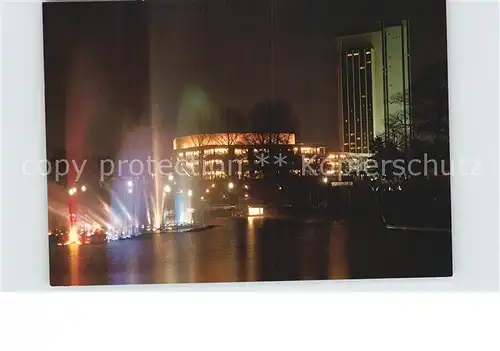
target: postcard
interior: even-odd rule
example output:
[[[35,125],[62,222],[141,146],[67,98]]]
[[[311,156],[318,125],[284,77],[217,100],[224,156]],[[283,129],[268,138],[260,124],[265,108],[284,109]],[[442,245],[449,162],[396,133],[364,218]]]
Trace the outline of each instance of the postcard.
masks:
[[[43,4],[48,209],[49,229],[41,228],[41,235],[48,235],[51,286],[241,282],[436,277],[452,276],[452,256],[446,8],[445,0],[429,2],[405,1],[397,5],[381,0],[360,1],[284,0],[252,1],[173,1],[59,2]]]

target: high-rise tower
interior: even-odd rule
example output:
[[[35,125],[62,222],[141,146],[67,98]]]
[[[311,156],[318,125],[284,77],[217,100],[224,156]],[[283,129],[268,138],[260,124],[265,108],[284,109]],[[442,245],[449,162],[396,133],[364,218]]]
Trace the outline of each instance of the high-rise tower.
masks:
[[[387,140],[398,138],[398,145],[406,145],[410,137],[411,115],[411,88],[409,41],[409,21],[402,21],[400,25],[387,26],[382,22],[378,30],[371,32],[346,36],[338,38],[338,47],[340,55],[339,74],[339,113],[342,123],[342,148],[344,152],[367,153],[371,151],[371,142],[375,137],[380,136]]]

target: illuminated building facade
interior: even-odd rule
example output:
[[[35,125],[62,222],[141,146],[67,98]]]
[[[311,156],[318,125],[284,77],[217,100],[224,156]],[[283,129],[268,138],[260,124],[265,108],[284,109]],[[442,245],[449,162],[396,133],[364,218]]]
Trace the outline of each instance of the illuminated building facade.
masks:
[[[200,176],[204,179],[219,179],[234,175],[238,178],[260,178],[262,174],[258,167],[254,167],[262,155],[270,155],[266,162],[273,163],[273,151],[281,153],[286,157],[284,161],[289,165],[291,159],[307,160],[316,156],[319,160],[326,155],[326,147],[322,145],[312,145],[296,144],[294,133],[215,133],[213,134],[198,134],[175,138],[173,142],[174,159],[181,162],[185,167],[186,172],[194,176]],[[296,164],[290,171],[295,174],[302,175],[301,164]]]
[[[365,171],[366,161],[374,155],[370,153],[359,153],[337,152],[329,152],[326,156],[324,163],[324,175],[331,176],[336,176],[347,175],[352,172]]]
[[[370,32],[345,36],[338,39],[338,47],[340,55],[339,74],[339,115],[342,121],[341,136],[343,151],[355,153],[371,153],[371,141],[378,136],[382,136],[386,140],[390,139],[390,125],[394,120],[401,125],[405,135],[405,143],[410,136],[411,114],[411,88],[409,37],[409,21],[403,21],[398,25],[386,26],[383,22],[378,30]]]

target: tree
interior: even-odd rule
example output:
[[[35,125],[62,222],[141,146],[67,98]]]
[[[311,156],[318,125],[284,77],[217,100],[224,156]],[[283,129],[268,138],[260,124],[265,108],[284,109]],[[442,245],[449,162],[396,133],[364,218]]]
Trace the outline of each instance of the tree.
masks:
[[[384,147],[384,139],[382,136],[378,136],[374,138],[370,145],[371,145],[371,149],[370,151],[375,154],[380,152]]]
[[[268,99],[254,106],[250,114],[250,125],[253,133],[247,136],[249,144],[256,145],[272,145],[289,144],[292,133],[296,130],[297,124],[296,117],[293,115],[290,103],[282,98],[277,99]]]
[[[379,136],[375,138],[371,144],[373,154],[372,159],[376,161],[378,171],[379,175],[384,176],[391,177],[393,172],[393,167],[389,161],[392,161],[405,158],[403,152],[399,149],[397,145],[390,140],[386,140]]]
[[[410,98],[408,89],[407,91],[394,94],[391,98],[389,102],[392,108],[393,112],[390,113],[386,126],[386,139],[400,151],[406,151],[409,145],[410,139],[410,133],[411,123],[409,111],[410,111],[410,103],[409,105]]]
[[[255,105],[251,111],[250,118],[251,133],[246,134],[245,138],[248,144],[254,146],[249,149],[249,160],[255,160],[254,154],[255,150],[268,157],[268,163],[258,166],[255,163],[251,165],[255,171],[258,167],[263,172],[266,177],[275,177],[284,175],[289,173],[290,167],[287,167],[292,161],[294,154],[289,144],[292,142],[292,136],[297,126],[297,121],[289,102],[281,98],[276,99],[268,99]],[[278,158],[277,157],[285,158],[285,163],[276,165],[274,161]]]
[[[409,92],[394,95],[389,103],[394,106],[401,106],[389,115],[386,133],[382,136],[377,136],[372,142],[372,150],[375,154],[374,158],[378,160],[394,160],[399,158],[414,159],[421,159],[425,153],[428,159],[442,160],[449,161],[449,129],[448,106],[448,92],[446,62],[437,62],[426,71],[420,78],[412,84],[411,97],[411,105],[409,105],[410,99]],[[405,118],[404,111],[411,109],[411,121]]]
[[[222,158],[224,165],[223,169],[227,176],[231,176],[235,173],[233,168],[236,161],[239,170],[238,160],[235,154],[235,145],[237,144],[241,134],[237,132],[243,131],[245,123],[245,116],[240,110],[229,108],[224,111],[219,120],[218,126],[216,127],[217,133],[213,142],[217,145],[224,146],[228,153]]]
[[[232,108],[227,108],[222,114],[215,128],[217,135],[215,140],[214,140],[217,145],[223,145],[229,147],[234,145],[237,143],[239,135],[243,131],[245,123],[245,115],[240,111],[236,109]]]
[[[420,145],[421,151],[426,153],[433,157],[448,160],[449,158],[449,117],[448,98],[447,67],[446,62],[440,61],[429,68],[424,76],[414,84],[413,94],[416,98],[413,104],[414,128],[414,139]]]

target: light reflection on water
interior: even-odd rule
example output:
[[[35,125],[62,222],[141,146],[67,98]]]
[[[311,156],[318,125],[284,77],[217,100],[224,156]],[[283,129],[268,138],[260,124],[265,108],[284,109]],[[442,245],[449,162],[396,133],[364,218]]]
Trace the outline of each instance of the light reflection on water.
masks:
[[[246,249],[247,259],[247,273],[248,281],[258,281],[257,272],[256,248],[256,240],[255,225],[254,223],[255,219],[251,216],[248,220],[247,241]]]
[[[79,264],[80,260],[79,255],[79,247],[81,247],[77,244],[69,244],[68,247],[70,259],[69,279],[71,287],[72,286],[76,286],[80,285],[80,281]]]
[[[341,225],[335,225],[335,229],[336,235],[331,235],[331,242],[330,246],[331,252],[328,263],[329,271],[328,275],[329,279],[345,279],[349,278],[349,268],[347,263],[348,259],[347,254],[348,250],[346,236],[347,231],[345,226]]]
[[[157,234],[107,244],[85,245],[51,246],[51,285],[97,285],[215,282],[343,279],[354,278],[374,278],[410,276],[445,276],[451,274],[451,237],[438,233],[421,233],[376,231],[371,224],[357,227],[345,222],[337,223],[307,223],[298,221],[251,218],[223,220],[217,228],[201,232]]]

